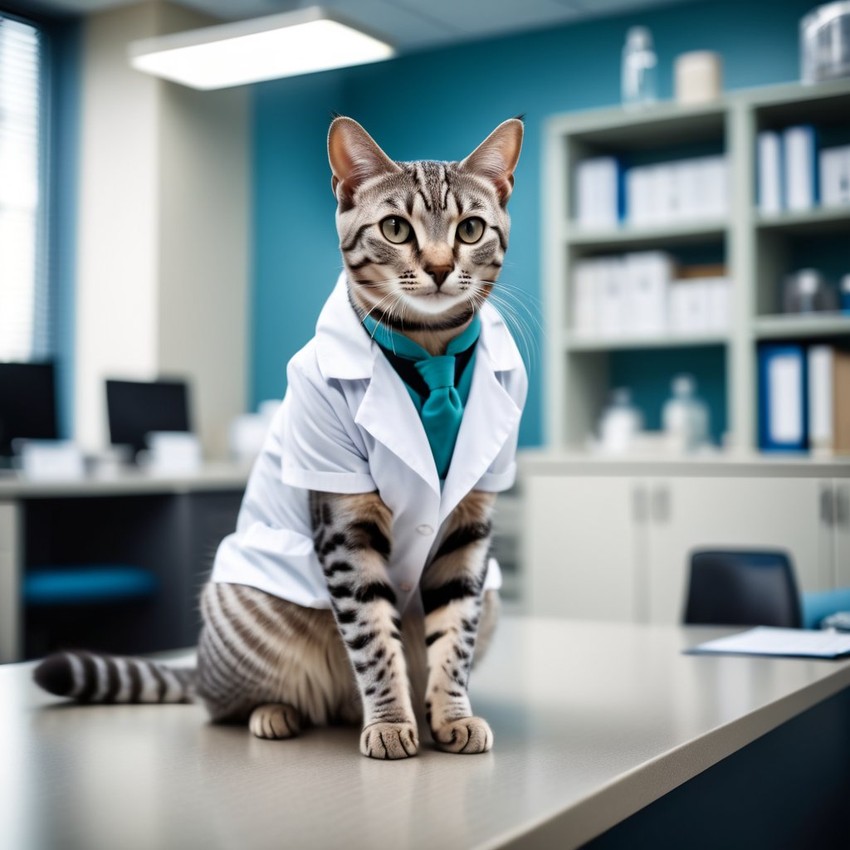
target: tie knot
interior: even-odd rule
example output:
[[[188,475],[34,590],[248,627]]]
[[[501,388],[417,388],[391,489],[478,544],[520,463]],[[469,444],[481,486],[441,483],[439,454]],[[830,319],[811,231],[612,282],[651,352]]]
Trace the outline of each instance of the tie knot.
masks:
[[[454,388],[455,378],[455,357],[451,355],[442,355],[416,361],[415,366],[422,376],[431,392],[440,389]]]

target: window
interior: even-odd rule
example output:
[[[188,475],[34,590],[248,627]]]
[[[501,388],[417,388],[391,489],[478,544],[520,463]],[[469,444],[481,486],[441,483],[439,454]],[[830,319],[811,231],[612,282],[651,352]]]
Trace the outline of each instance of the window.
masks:
[[[45,170],[41,146],[44,91],[42,65],[43,37],[38,27],[0,14],[0,359],[25,361],[43,359],[50,354],[50,310],[48,285],[44,194]]]

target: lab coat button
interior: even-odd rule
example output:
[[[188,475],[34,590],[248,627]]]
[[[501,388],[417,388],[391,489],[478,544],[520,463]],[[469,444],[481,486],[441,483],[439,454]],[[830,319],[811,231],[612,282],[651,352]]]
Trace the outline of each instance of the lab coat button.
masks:
[[[427,536],[434,534],[434,528],[426,524],[422,524],[417,526],[416,530],[420,535]]]

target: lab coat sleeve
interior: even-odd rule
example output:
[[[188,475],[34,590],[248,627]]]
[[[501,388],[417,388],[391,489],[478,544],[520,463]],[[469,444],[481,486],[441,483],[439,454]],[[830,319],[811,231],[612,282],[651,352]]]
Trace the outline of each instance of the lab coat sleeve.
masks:
[[[319,372],[294,359],[287,369],[288,387],[284,402],[283,429],[281,444],[281,475],[284,483],[299,488],[327,492],[349,494],[371,492],[377,489],[370,472],[366,451],[341,392],[325,382]]]

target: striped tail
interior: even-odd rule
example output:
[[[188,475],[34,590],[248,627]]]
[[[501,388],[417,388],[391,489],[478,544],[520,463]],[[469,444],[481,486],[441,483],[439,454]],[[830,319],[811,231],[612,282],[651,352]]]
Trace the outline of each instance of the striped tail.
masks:
[[[34,681],[49,693],[70,698],[81,703],[176,703],[191,702],[194,692],[195,670],[190,668],[174,668],[142,659],[110,656],[77,651],[54,653],[41,661],[34,671]]]

